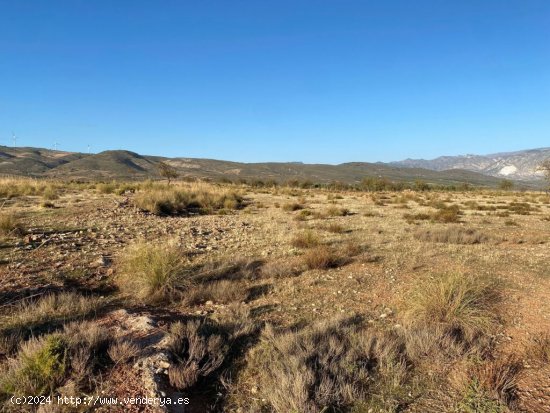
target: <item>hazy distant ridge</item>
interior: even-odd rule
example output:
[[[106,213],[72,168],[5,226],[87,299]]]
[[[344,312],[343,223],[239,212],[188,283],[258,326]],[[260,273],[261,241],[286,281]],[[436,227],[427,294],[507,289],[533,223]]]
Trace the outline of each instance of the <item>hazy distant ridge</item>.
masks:
[[[142,179],[158,177],[157,163],[162,160],[174,166],[182,177],[239,180],[273,180],[281,182],[296,180],[317,183],[341,182],[351,184],[358,183],[366,177],[385,178],[394,181],[409,182],[419,180],[432,184],[447,185],[456,185],[468,183],[478,186],[497,186],[501,179],[471,170],[460,169],[459,164],[450,162],[455,157],[444,157],[434,160],[438,166],[432,166],[429,161],[406,161],[394,164],[354,162],[337,165],[317,164],[305,164],[297,162],[281,162],[245,163],[208,159],[186,158],[182,157],[172,158],[142,155],[127,150],[111,150],[93,154],[75,153],[36,148],[13,148],[0,146],[0,173],[6,174],[83,180]],[[464,157],[469,160],[474,159],[481,172],[489,165],[484,156]],[[511,179],[516,179],[517,175],[510,175]],[[539,160],[545,156],[536,156]],[[533,166],[537,161],[531,160]],[[516,165],[524,165],[517,161]]]
[[[462,169],[477,172],[496,177],[516,179],[519,180],[532,180],[541,178],[543,174],[535,169],[546,159],[550,158],[550,148],[539,148],[534,149],[485,155],[476,155],[442,156],[431,160],[417,159],[408,159],[401,161],[390,163],[393,165],[402,167],[423,168],[438,171],[442,171],[456,169]]]

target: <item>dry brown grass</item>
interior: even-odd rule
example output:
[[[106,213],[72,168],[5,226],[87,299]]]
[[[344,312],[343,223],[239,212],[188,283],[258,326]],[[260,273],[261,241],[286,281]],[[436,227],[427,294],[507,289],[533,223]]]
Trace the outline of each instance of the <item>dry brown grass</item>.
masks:
[[[185,298],[185,303],[193,305],[198,304],[203,304],[209,301],[219,304],[226,304],[245,301],[249,295],[246,286],[237,281],[227,280],[220,280],[201,284],[194,287]]]
[[[0,235],[12,235],[10,234],[18,235],[23,233],[23,226],[19,219],[14,213],[6,212],[2,212],[0,215]]]
[[[400,406],[407,376],[407,367],[398,340],[394,337],[372,330],[365,330],[349,319],[337,319],[307,327],[303,330],[277,333],[270,325],[264,330],[260,343],[250,354],[245,375],[253,377],[255,394],[250,395],[250,389],[237,391],[233,396],[236,404],[246,411],[270,411],[279,413],[296,412],[311,413],[323,411],[393,411]]]
[[[150,189],[143,189],[136,194],[134,198],[134,204],[141,209],[160,216],[171,215],[186,215],[192,213],[206,214],[221,210],[232,210],[241,208],[243,205],[243,198],[236,192],[218,188],[208,188],[186,189],[175,187],[170,187],[162,188],[154,187]]]
[[[455,223],[460,222],[460,217],[462,213],[457,205],[452,205],[450,206],[446,206],[439,209],[435,213],[431,214],[431,219],[436,222],[447,223]]]
[[[305,230],[294,235],[291,241],[291,245],[297,248],[312,248],[317,246],[321,244],[320,237],[314,231],[310,230]]]
[[[37,300],[31,301],[24,301],[9,312],[0,319],[1,336],[5,339],[4,344],[7,345],[16,343],[11,338],[17,339],[27,337],[32,334],[37,334],[41,332],[57,328],[64,322],[86,317],[96,313],[106,306],[109,302],[108,300],[91,296],[87,297],[74,293],[62,293],[58,294],[49,294]]]
[[[472,345],[482,336],[494,330],[498,320],[497,314],[498,306],[501,302],[501,290],[498,282],[493,278],[485,276],[477,276],[455,273],[437,276],[420,283],[411,296],[408,302],[409,309],[407,314],[410,324],[423,325],[434,330],[434,340],[438,334],[443,337],[450,337],[456,342],[462,343],[466,346]]]
[[[324,215],[326,216],[333,217],[346,216],[350,214],[350,213],[349,209],[342,207],[331,206],[324,211]]]
[[[304,208],[304,205],[300,203],[296,202],[288,202],[290,203],[285,203],[282,207],[283,210],[288,212],[292,212],[296,211],[301,210]]]
[[[444,243],[461,244],[477,244],[489,241],[489,237],[482,233],[472,228],[464,228],[460,226],[451,226],[445,228],[425,229],[419,230],[414,233],[415,238],[423,241]]]
[[[482,412],[493,413],[508,411],[508,408],[513,408],[517,398],[518,380],[523,368],[521,362],[514,356],[503,356],[496,359],[483,362],[468,363],[460,370],[455,370],[450,378],[452,386],[457,389],[461,397],[457,407],[461,411],[472,413]]]
[[[324,228],[326,231],[337,234],[341,234],[347,232],[346,228],[343,226],[337,223],[331,223],[325,227]]]
[[[529,348],[529,354],[532,354],[536,359],[545,363],[550,362],[550,333],[539,333],[532,338],[530,347]]]
[[[307,250],[302,257],[303,262],[308,269],[326,269],[339,267],[349,262],[349,255],[342,251],[333,247],[322,245]]]
[[[192,284],[191,278],[180,249],[174,241],[162,241],[153,243],[142,241],[129,246],[118,259],[118,271],[116,282],[120,290],[132,297],[151,303],[158,303],[180,298],[191,288]]]

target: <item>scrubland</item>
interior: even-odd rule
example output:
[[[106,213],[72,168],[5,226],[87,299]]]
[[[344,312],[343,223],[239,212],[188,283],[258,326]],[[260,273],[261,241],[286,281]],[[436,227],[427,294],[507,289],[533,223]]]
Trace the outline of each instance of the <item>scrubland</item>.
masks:
[[[186,412],[368,413],[385,412],[550,412],[550,197],[544,193],[485,190],[453,191],[357,191],[204,183],[73,183],[7,179],[0,182],[0,401],[3,411],[35,411],[32,406],[15,406],[9,402],[13,395],[57,395],[168,396],[183,395],[191,400]],[[96,406],[96,411],[160,411],[154,407]]]

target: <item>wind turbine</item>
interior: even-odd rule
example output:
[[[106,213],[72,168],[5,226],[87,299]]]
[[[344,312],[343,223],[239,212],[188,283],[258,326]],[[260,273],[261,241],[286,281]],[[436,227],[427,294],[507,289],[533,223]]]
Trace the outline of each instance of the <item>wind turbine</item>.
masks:
[[[58,143],[56,140],[54,143],[54,150],[57,151]]]
[[[14,132],[12,132],[12,136],[13,146],[15,149],[17,142],[17,138]]]

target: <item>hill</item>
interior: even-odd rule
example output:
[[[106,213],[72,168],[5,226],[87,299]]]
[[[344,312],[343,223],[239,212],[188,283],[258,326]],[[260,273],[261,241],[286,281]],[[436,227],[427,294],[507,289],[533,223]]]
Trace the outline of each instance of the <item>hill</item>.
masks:
[[[455,169],[462,169],[477,172],[496,177],[503,177],[520,180],[534,180],[542,178],[542,173],[537,172],[537,167],[546,159],[550,158],[550,148],[540,148],[513,152],[500,153],[485,155],[475,155],[443,156],[431,160],[415,159],[407,159],[402,161],[394,162],[391,164],[400,167],[405,167],[422,168],[439,171]]]
[[[336,165],[322,164],[307,164],[296,162],[278,163],[274,162],[256,163],[245,163],[208,159],[184,158],[170,158],[144,155],[124,150],[110,150],[95,154],[74,153],[35,148],[9,148],[0,146],[0,173],[18,175],[84,180],[97,179],[105,180],[118,179],[142,179],[158,177],[157,166],[158,161],[164,161],[176,168],[182,177],[239,180],[273,180],[281,182],[295,180],[317,183],[339,182],[351,184],[359,182],[366,177],[386,178],[393,181],[408,182],[420,180],[433,184],[447,185],[467,183],[478,186],[496,187],[502,180],[495,177],[472,171],[454,168],[447,170],[436,170],[411,164],[394,164],[355,162]],[[531,183],[523,182],[527,187]]]

